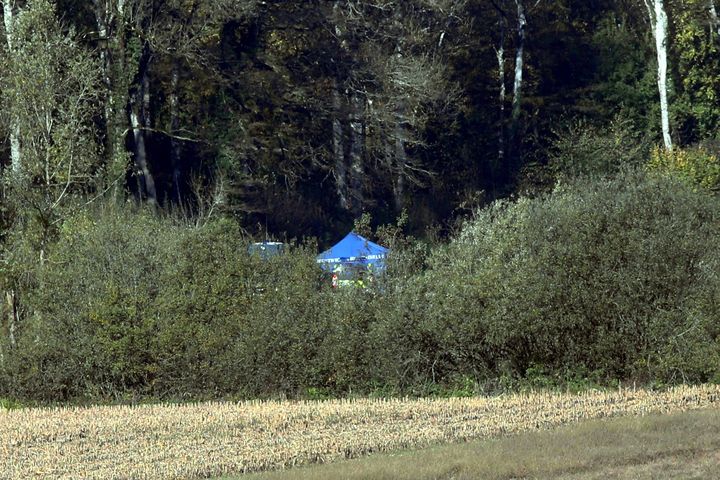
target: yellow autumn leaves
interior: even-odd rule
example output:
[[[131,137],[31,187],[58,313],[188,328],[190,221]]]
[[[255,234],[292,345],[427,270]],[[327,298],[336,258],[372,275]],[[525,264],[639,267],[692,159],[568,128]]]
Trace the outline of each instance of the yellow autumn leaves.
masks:
[[[700,187],[712,190],[720,189],[720,160],[718,156],[701,147],[667,150],[656,148],[652,151],[651,158],[648,166],[650,170],[678,178],[695,188]]]
[[[549,428],[591,418],[662,413],[720,406],[720,386],[677,387],[665,392],[622,390],[611,392],[590,392],[578,395],[542,393],[506,396],[451,399],[389,400],[339,400],[319,402],[266,402],[210,403],[186,405],[0,410],[0,479],[191,479],[286,467],[311,462],[325,462],[369,453],[421,447],[442,442],[451,442]]]

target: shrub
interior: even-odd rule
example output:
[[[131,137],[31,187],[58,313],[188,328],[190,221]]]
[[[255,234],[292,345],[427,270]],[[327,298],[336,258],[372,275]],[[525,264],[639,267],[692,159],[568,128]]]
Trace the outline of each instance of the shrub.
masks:
[[[195,227],[149,212],[135,212],[115,206],[79,212],[63,223],[56,243],[48,250],[46,262],[38,267],[36,287],[28,289],[23,300],[28,314],[19,341],[2,373],[12,379],[9,389],[15,396],[46,400],[69,399],[120,399],[138,396],[193,398],[245,395],[293,394],[320,381],[312,362],[327,330],[320,319],[319,284],[320,271],[307,247],[293,248],[285,255],[266,260],[250,255],[236,223],[225,219]]]
[[[156,317],[156,330],[153,340],[153,350],[156,354],[157,372],[152,387],[154,395],[177,397],[216,396],[234,392],[238,389],[233,371],[235,364],[229,353],[241,336],[243,321],[257,292],[262,287],[256,283],[262,261],[247,254],[247,243],[238,234],[237,224],[227,221],[206,224],[200,228],[186,228],[174,238],[170,248],[164,250],[160,259],[162,266],[158,279],[158,292],[149,315]]]
[[[234,348],[230,350],[234,364],[234,377],[239,387],[251,396],[294,396],[300,394],[308,387],[318,387],[321,383],[316,360],[318,351],[332,319],[321,315],[321,271],[314,259],[314,248],[300,247],[262,263],[256,277],[261,287],[254,297],[241,324],[241,335]]]
[[[36,400],[123,400],[139,397],[190,399],[228,397],[286,397],[359,394],[468,394],[483,387],[587,385],[630,379],[660,383],[719,381],[720,377],[720,200],[707,191],[670,177],[629,171],[613,179],[586,176],[566,181],[544,196],[497,202],[475,214],[449,243],[429,248],[386,229],[398,241],[385,278],[369,289],[331,291],[314,259],[313,245],[289,248],[285,254],[265,260],[250,254],[235,222],[221,219],[196,228],[153,213],[110,206],[81,211],[65,220],[40,263],[27,244],[18,240],[1,273],[22,288],[23,321],[16,332],[17,345],[10,347],[3,332],[0,396]]]
[[[498,375],[523,376],[537,366],[572,377],[576,371],[593,372],[593,377],[705,381],[719,372],[717,259],[720,252],[720,213],[716,199],[672,179],[647,177],[641,173],[629,173],[613,180],[576,180],[541,198],[497,203],[481,211],[446,248],[437,248],[429,260],[430,269],[407,284],[386,320],[378,325],[381,341],[397,346],[388,362],[412,382],[466,374],[476,378],[486,372]]]
[[[171,243],[176,228],[146,212],[130,213],[116,207],[108,207],[95,212],[84,211],[64,222],[60,229],[57,242],[48,248],[46,260],[37,267],[37,286],[26,290],[23,298],[24,308],[28,312],[13,360],[13,375],[17,394],[34,398],[59,399],[82,396],[111,396],[127,390],[144,390],[151,381],[156,365],[152,344],[156,330],[155,316],[150,314],[159,286],[160,252]]]
[[[369,332],[376,319],[379,298],[377,292],[371,290],[349,289],[340,289],[336,291],[325,291],[321,298],[321,321],[325,326],[325,334],[321,340],[317,354],[317,367],[320,385],[337,395],[345,395],[350,393],[367,391],[371,388],[372,380],[376,378],[370,353]]]
[[[699,147],[683,149],[679,148],[668,150],[655,147],[653,151],[648,166],[649,170],[678,178],[694,187],[700,187],[715,191],[720,187],[720,161],[717,154],[711,153],[703,147]]]
[[[549,167],[555,178],[571,178],[579,176],[603,176],[615,174],[625,168],[641,166],[647,157],[649,146],[646,138],[637,133],[632,122],[619,116],[606,126],[598,127],[583,121],[576,122],[564,131],[558,133],[550,151],[549,160]]]

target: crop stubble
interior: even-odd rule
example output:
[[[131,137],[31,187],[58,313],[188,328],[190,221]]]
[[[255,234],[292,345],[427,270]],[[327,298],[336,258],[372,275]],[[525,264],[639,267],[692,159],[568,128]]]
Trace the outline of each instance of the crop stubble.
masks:
[[[304,463],[323,462],[375,452],[382,452],[549,428],[585,419],[655,413],[665,413],[720,406],[720,386],[709,386],[679,387],[668,391],[622,390],[610,392],[589,392],[578,395],[550,393],[450,399],[390,400],[338,400],[318,402],[252,402],[146,406],[0,410],[0,479],[191,479],[286,467]]]

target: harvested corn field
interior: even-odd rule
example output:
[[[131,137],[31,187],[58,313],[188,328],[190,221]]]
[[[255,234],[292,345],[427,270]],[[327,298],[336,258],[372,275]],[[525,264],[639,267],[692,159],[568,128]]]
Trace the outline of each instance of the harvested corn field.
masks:
[[[56,478],[119,479],[190,479],[284,467],[311,462],[323,462],[374,452],[420,447],[441,442],[452,442],[554,427],[584,419],[681,411],[720,406],[720,386],[679,387],[665,392],[622,390],[611,392],[590,392],[578,395],[548,393],[480,398],[412,400],[346,400],[315,402],[253,402],[155,406],[40,409],[0,411],[0,479]]]

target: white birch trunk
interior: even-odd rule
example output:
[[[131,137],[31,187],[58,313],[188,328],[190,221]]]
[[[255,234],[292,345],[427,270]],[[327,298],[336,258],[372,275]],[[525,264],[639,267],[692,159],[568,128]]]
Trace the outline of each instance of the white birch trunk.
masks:
[[[658,67],[658,85],[660,98],[662,130],[664,143],[667,150],[672,150],[673,147],[670,133],[669,114],[667,83],[668,61],[667,57],[668,37],[668,18],[664,7],[663,0],[654,0],[654,18],[655,16],[654,33],[657,53]]]
[[[515,59],[515,69],[513,95],[513,104],[512,117],[514,124],[519,119],[521,106],[524,58],[524,50],[526,35],[526,29],[527,21],[524,7],[523,0],[515,0],[517,8],[517,34],[518,42]]]
[[[11,119],[10,131],[11,167],[13,174],[19,174],[22,168],[22,163],[20,139],[20,129],[18,119]],[[4,0],[3,5],[4,25],[6,34],[6,38],[9,54],[13,56],[14,44],[14,1],[8,0]]]
[[[9,344],[12,349],[16,344],[16,336],[15,336],[18,320],[18,303],[15,290],[12,289],[6,292],[6,307],[8,311],[8,334]]]
[[[21,132],[17,121],[13,121],[13,123],[10,127],[10,142],[11,164],[11,171],[16,175],[20,173],[22,168],[22,161],[20,141],[20,136]]]
[[[717,12],[715,5],[714,0],[709,0],[709,11],[712,23],[712,26],[719,38],[720,36],[720,19]]]
[[[12,51],[14,46],[13,44],[14,18],[14,1],[8,0],[3,0],[3,6],[4,24],[6,36],[6,41],[9,49]]]
[[[498,64],[499,105],[498,140],[498,159],[499,163],[503,163],[505,155],[505,105],[506,95],[505,72],[505,54],[504,50],[505,40],[505,27],[504,22],[501,18],[501,29],[499,42],[496,51],[496,56]]]

